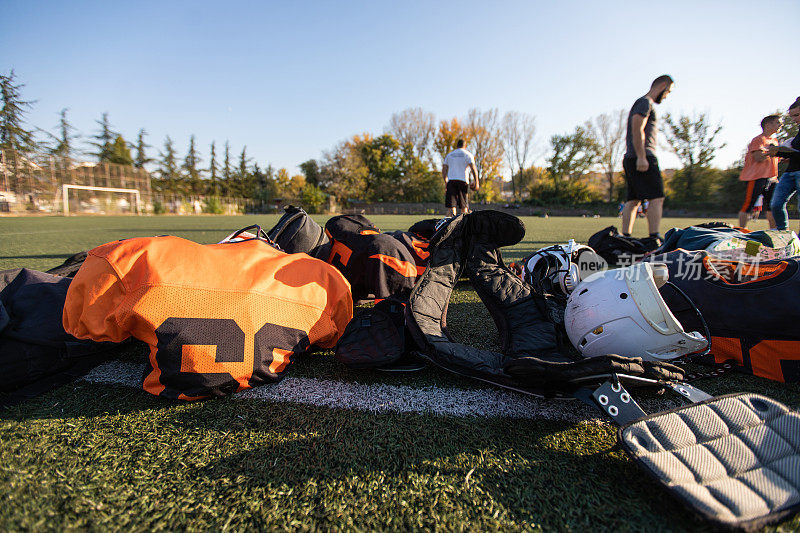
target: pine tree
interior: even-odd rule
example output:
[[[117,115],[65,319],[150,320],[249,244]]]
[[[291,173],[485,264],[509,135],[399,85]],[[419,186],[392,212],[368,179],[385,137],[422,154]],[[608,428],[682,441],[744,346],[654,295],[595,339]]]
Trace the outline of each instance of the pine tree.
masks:
[[[107,161],[110,163],[127,166],[133,166],[133,159],[131,156],[130,151],[125,140],[121,135],[117,135],[113,143],[111,143]]]
[[[246,145],[240,154],[239,161],[236,173],[236,183],[237,195],[243,197],[251,197],[252,193],[250,179],[249,164],[251,159],[247,157],[246,150]]]
[[[224,157],[224,161],[222,169],[223,187],[223,195],[230,196],[232,192],[231,172],[230,155],[230,148],[229,143],[226,139]]]
[[[261,170],[256,162],[253,168],[252,177],[254,192],[252,198],[260,202],[262,208],[269,203],[274,195],[274,182],[273,178],[274,170],[272,166],[268,164],[264,171]]]
[[[88,143],[96,148],[95,152],[89,154],[98,157],[99,162],[108,162],[113,149],[112,145],[118,134],[114,132],[109,121],[108,112],[103,112],[101,120],[96,121],[100,128],[97,134],[92,136],[97,141]]]
[[[185,158],[182,167],[185,172],[185,177],[188,183],[188,188],[194,194],[200,194],[202,186],[200,171],[198,167],[201,162],[201,160],[197,152],[195,144],[195,136],[191,135],[190,140],[190,144]]]
[[[180,177],[179,172],[176,153],[172,139],[167,135],[164,144],[164,151],[159,154],[160,157],[158,173],[160,178],[159,188],[162,192],[166,192],[172,194],[179,194],[178,182]]]
[[[146,154],[146,149],[151,147],[151,145],[145,143],[144,137],[148,134],[143,127],[138,134],[136,149],[136,155],[134,159],[134,165],[136,168],[143,169],[145,165],[154,161],[152,158],[148,158]]]
[[[218,173],[219,169],[216,159],[215,141],[212,141],[210,149],[210,159],[208,171],[209,172],[210,184],[209,188],[212,195],[217,196],[220,194],[218,181],[219,179]]]
[[[15,74],[12,69],[8,75],[0,74],[0,92],[2,96],[2,107],[0,111],[0,149],[9,150],[25,153],[31,152],[37,148],[37,143],[34,137],[34,133],[25,127],[25,115],[35,102],[21,100],[21,90],[25,84],[15,84]]]
[[[58,126],[59,133],[58,136],[51,136],[54,140],[55,144],[51,150],[52,154],[60,159],[66,165],[68,165],[73,151],[73,146],[72,141],[78,138],[78,135],[73,133],[76,129],[68,122],[67,115],[68,108],[63,108],[60,113],[60,118]]]

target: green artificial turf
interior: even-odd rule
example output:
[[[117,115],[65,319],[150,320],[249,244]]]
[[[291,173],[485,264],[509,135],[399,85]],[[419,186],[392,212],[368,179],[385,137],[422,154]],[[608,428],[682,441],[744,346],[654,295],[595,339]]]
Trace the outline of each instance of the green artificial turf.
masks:
[[[264,401],[227,399],[185,403],[166,401],[134,388],[77,382],[0,412],[0,530],[284,530],[436,530],[709,531],[645,476],[616,446],[615,427],[599,422],[568,423],[537,419],[455,417],[402,413],[375,413]],[[0,270],[25,266],[42,270],[56,266],[71,254],[121,237],[173,234],[206,243],[217,241],[233,230],[256,222],[269,229],[278,216],[0,218]],[[389,374],[349,370],[336,362],[329,351],[303,357],[289,374],[348,382],[475,388],[487,386],[431,367],[417,374]],[[526,240],[503,253],[508,260],[518,259],[536,248],[574,238],[584,242],[594,232],[620,220],[583,218],[525,218]],[[448,315],[448,324],[457,340],[489,349],[497,347],[497,335],[490,316],[467,283],[455,290]],[[739,374],[699,381],[698,386],[716,394],[747,390],[763,393],[800,408],[800,388]],[[406,229],[421,216],[375,216],[370,218],[383,230]],[[783,532],[800,530],[800,517],[778,526]],[[134,362],[142,359],[142,350],[133,346],[124,357]],[[671,219],[664,227],[690,225],[690,219]],[[644,233],[644,221],[637,222],[640,235]]]

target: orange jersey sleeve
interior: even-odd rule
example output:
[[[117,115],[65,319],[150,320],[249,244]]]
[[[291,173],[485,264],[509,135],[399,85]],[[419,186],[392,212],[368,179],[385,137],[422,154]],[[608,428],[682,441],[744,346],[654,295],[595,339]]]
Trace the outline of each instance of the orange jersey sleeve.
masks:
[[[76,338],[98,341],[121,342],[130,337],[130,332],[118,323],[118,312],[126,295],[124,287],[118,275],[106,260],[90,252],[69,287],[62,316],[63,328]]]

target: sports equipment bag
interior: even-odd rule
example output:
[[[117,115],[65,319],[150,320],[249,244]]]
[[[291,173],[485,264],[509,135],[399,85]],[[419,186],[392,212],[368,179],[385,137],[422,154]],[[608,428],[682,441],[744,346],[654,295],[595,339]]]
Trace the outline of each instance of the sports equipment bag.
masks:
[[[16,403],[71,381],[111,356],[116,345],[76,339],[63,330],[61,315],[71,279],[27,269],[0,271],[0,365],[2,369],[0,376],[0,403]]]

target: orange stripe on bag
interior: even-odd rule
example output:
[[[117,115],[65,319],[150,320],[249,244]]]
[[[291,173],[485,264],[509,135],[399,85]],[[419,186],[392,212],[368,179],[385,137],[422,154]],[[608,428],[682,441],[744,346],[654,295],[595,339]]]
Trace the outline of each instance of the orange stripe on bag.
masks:
[[[786,382],[780,362],[789,360],[794,361],[800,361],[800,341],[774,340],[765,340],[760,342],[750,349],[750,357],[753,374],[759,376],[782,382]]]
[[[409,278],[416,277],[418,274],[417,266],[412,263],[382,254],[376,254],[369,257],[371,259],[377,259],[402,275]]]
[[[352,254],[352,250],[345,245],[338,241],[333,240],[330,254],[327,262],[332,265],[336,255],[339,255],[341,264],[346,267]]]
[[[786,270],[788,266],[788,262],[784,261],[774,264],[765,264],[738,262],[713,258],[706,255],[703,259],[703,265],[708,272],[725,283],[731,285],[738,285],[763,281],[777,276]],[[742,281],[735,280],[736,277],[742,278]]]
[[[733,359],[739,366],[743,366],[743,355],[740,338],[728,338],[712,336],[712,346],[711,353],[713,354],[715,362],[719,363],[723,363],[729,360]]]
[[[427,250],[429,243],[416,240],[412,239],[412,245],[415,251],[415,254],[422,260],[426,259],[431,255]]]
[[[272,349],[273,359],[269,366],[269,371],[277,374],[283,371],[287,367],[290,362],[290,357],[293,351],[277,348]]]

